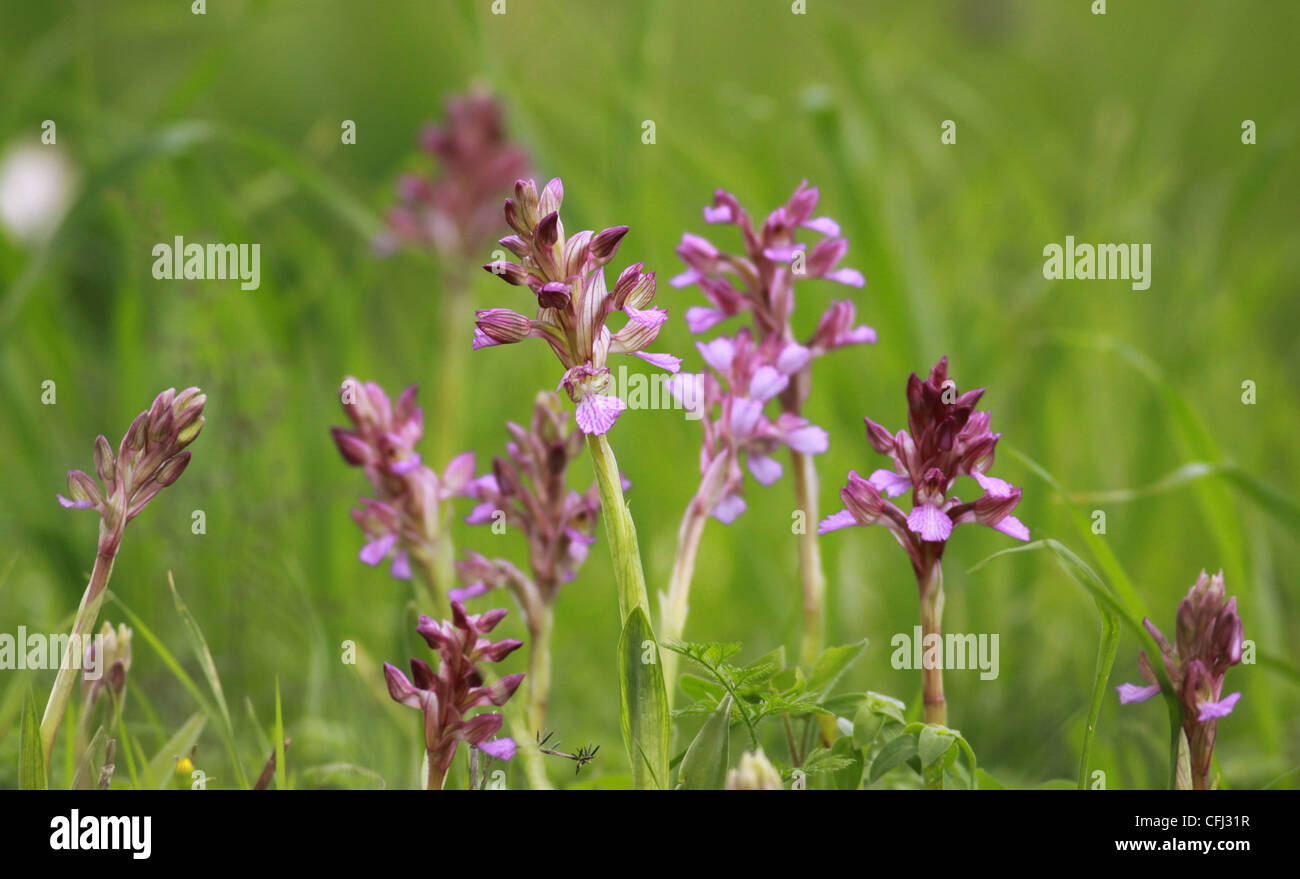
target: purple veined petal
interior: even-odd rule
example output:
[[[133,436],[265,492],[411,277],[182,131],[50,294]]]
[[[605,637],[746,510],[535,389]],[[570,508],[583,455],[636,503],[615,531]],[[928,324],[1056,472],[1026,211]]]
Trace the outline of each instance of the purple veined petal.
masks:
[[[734,216],[730,206],[724,204],[719,206],[705,206],[703,209],[703,217],[705,222],[710,224],[725,223],[730,223],[734,222]]]
[[[904,493],[911,490],[913,486],[909,476],[897,473],[892,470],[882,468],[875,471],[870,475],[867,481],[886,497],[900,496]]]
[[[652,307],[648,309],[640,309],[630,306],[625,306],[623,310],[633,322],[649,327],[660,327],[667,321],[668,313],[666,309],[658,307]]]
[[[1197,718],[1198,722],[1204,722],[1228,716],[1241,697],[1242,693],[1238,692],[1229,695],[1217,702],[1204,701],[1197,704],[1200,710]]]
[[[472,350],[476,351],[488,347],[497,346],[501,344],[499,341],[495,340],[490,337],[480,329],[475,328],[473,332]]]
[[[394,462],[389,465],[389,469],[393,474],[400,475],[404,475],[414,471],[421,466],[421,459],[418,453],[413,453],[411,458]]]
[[[1009,497],[1013,494],[1015,487],[1008,482],[999,478],[987,476],[975,470],[971,475],[982,488],[992,496],[996,498],[1004,498]]]
[[[848,509],[844,509],[825,518],[819,524],[817,533],[820,535],[848,527],[861,525]]]
[[[803,369],[811,360],[811,352],[807,347],[792,342],[786,346],[777,357],[776,368],[786,375],[791,375]]]
[[[496,759],[507,761],[513,759],[517,750],[516,744],[512,738],[505,737],[479,743],[476,747],[483,752]]]
[[[403,673],[397,667],[385,662],[383,668],[389,693],[394,700],[404,705],[415,708],[421,708],[420,694]]]
[[[463,603],[469,600],[484,594],[489,590],[484,582],[477,582],[461,588],[449,590],[448,595],[449,601],[457,601]]]
[[[390,568],[390,573],[394,578],[402,580],[410,580],[412,575],[408,553],[401,551],[394,555],[393,561]]]
[[[763,405],[761,401],[743,397],[733,399],[730,415],[730,429],[735,439],[740,440],[751,436],[761,416]]]
[[[642,352],[633,352],[632,356],[637,357],[655,366],[672,373],[676,373],[680,370],[681,362],[681,358],[675,356],[667,353]]]
[[[726,314],[722,310],[700,306],[693,306],[686,309],[685,318],[689,330],[693,333],[697,334],[705,332],[726,318]]]
[[[783,442],[791,449],[802,454],[824,454],[828,448],[828,435],[825,430],[815,425],[808,425],[787,432],[782,438]]]
[[[865,285],[865,279],[861,272],[857,270],[849,268],[842,268],[824,275],[826,279],[849,286],[860,288]]]
[[[475,506],[465,518],[466,524],[477,525],[486,524],[492,522],[497,508],[492,502],[484,502]]]
[[[776,368],[768,365],[763,365],[756,370],[751,380],[748,392],[748,397],[761,402],[766,402],[784,390],[789,382],[788,377]]]
[[[724,336],[705,342],[697,342],[696,346],[706,363],[717,373],[725,375],[729,372],[734,358],[735,350],[735,345],[732,339]]]
[[[952,529],[952,522],[948,515],[935,504],[927,503],[914,508],[909,515],[907,521],[909,530],[920,535],[923,540],[930,541],[945,541],[950,537]]]
[[[1027,541],[1030,539],[1030,531],[1017,517],[1009,515],[1003,518],[994,528],[1016,539]]]
[[[1121,704],[1127,704],[1145,701],[1160,693],[1160,686],[1156,684],[1147,686],[1141,686],[1125,682],[1117,687]]]
[[[693,269],[689,269],[686,271],[673,277],[670,281],[670,286],[678,289],[690,286],[698,281],[700,277],[699,273]]]
[[[390,553],[398,538],[394,534],[388,533],[366,543],[359,553],[360,560],[369,566],[375,566]]]
[[[750,454],[747,461],[748,468],[756,480],[764,485],[770,485],[776,482],[781,476],[783,472],[782,464],[770,457]]]
[[[840,233],[840,227],[834,220],[828,217],[811,218],[803,223],[801,227],[811,229],[829,237],[837,237]]]
[[[472,497],[477,496],[482,492],[498,493],[501,492],[494,473],[489,473],[482,476],[475,478],[465,485],[464,490],[464,495]]]
[[[711,515],[724,524],[731,524],[746,510],[746,504],[742,497],[736,494],[731,494],[721,500],[714,508]]]
[[[575,413],[576,423],[583,433],[601,435],[610,430],[626,405],[619,396],[588,394],[578,403]]]
[[[72,500],[67,498],[61,494],[57,494],[56,496],[61,506],[68,509],[90,509],[94,507],[94,503],[89,500]]]

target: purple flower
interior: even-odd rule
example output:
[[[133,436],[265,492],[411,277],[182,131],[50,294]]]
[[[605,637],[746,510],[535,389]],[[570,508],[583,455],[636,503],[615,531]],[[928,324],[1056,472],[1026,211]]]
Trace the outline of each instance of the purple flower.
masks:
[[[420,145],[439,165],[440,175],[430,178],[405,174],[397,184],[398,203],[388,212],[388,230],[376,244],[382,254],[401,246],[423,246],[445,255],[473,256],[491,241],[499,222],[500,198],[509,192],[514,181],[528,173],[528,154],[505,140],[501,106],[489,95],[477,92],[452,98],[448,103],[445,124],[426,126],[420,137]]]
[[[414,446],[423,436],[423,411],[415,404],[416,386],[407,387],[394,406],[380,385],[347,377],[342,387],[343,409],[353,423],[353,429],[331,428],[332,436],[345,461],[363,469],[378,498],[362,498],[351,514],[367,538],[359,556],[362,562],[374,566],[391,557],[390,573],[397,579],[411,579],[411,552],[423,561],[431,558],[442,533],[442,510],[451,497],[467,496],[475,465],[474,453],[468,451],[454,458],[440,475],[424,464]]]
[[[1175,644],[1171,646],[1158,628],[1149,620],[1143,621],[1161,651],[1161,659],[1181,705],[1184,732],[1189,744],[1194,789],[1206,789],[1213,750],[1217,734],[1217,720],[1231,713],[1241,694],[1222,695],[1226,670],[1241,661],[1244,639],[1242,622],[1238,616],[1235,597],[1227,598],[1222,572],[1210,577],[1203,570],[1178,607]],[[1139,654],[1139,668],[1147,687],[1126,683],[1117,687],[1122,704],[1144,701],[1158,694],[1162,690],[1146,652]]]
[[[785,204],[772,212],[759,230],[733,195],[722,190],[716,191],[713,206],[703,209],[706,223],[736,225],[741,231],[745,255],[725,254],[703,237],[687,233],[676,250],[687,270],[672,280],[673,287],[698,286],[712,306],[688,308],[686,318],[691,331],[700,334],[720,322],[743,311],[751,311],[760,338],[781,333],[788,328],[794,308],[793,282],[805,278],[821,278],[857,288],[865,284],[862,273],[838,265],[849,246],[836,223],[827,217],[813,217],[820,191],[803,181]],[[875,343],[875,331],[866,326],[853,327],[853,305],[847,302],[832,302],[813,337],[806,345],[815,357],[844,345]],[[827,236],[810,247],[794,238],[802,228]]]
[[[470,482],[466,491],[479,502],[465,520],[471,524],[489,524],[498,520],[524,535],[528,543],[530,576],[503,559],[490,560],[474,552],[455,566],[466,588],[457,592],[467,598],[497,587],[509,587],[519,601],[531,629],[543,611],[553,603],[561,585],[574,579],[593,542],[600,503],[595,485],[582,493],[566,488],[566,476],[570,463],[583,452],[583,433],[569,427],[569,417],[553,392],[539,392],[528,429],[512,422],[506,425],[512,440],[506,444],[506,456],[494,459],[491,472]]]
[[[483,267],[510,284],[529,287],[536,299],[535,319],[508,309],[495,308],[478,311],[473,343],[475,349],[519,342],[532,337],[546,340],[566,370],[559,383],[577,405],[576,422],[585,434],[605,434],[626,406],[612,391],[608,357],[611,353],[631,355],[674,373],[681,361],[672,355],[648,352],[666,318],[666,311],[652,306],[656,285],[654,273],[643,273],[641,262],[627,267],[619,275],[612,289],[606,286],[604,267],[612,261],[629,227],[614,226],[597,233],[583,231],[567,236],[559,214],[564,188],[556,177],[539,193],[533,180],[516,182],[514,198],[505,199],[505,219],[515,233],[500,241],[519,261],[496,261]],[[612,332],[605,324],[616,310],[628,318],[622,328]]]
[[[140,514],[161,489],[175,482],[187,467],[192,453],[185,448],[199,435],[205,421],[203,414],[207,398],[196,386],[178,393],[170,388],[157,396],[150,408],[136,417],[120,443],[115,455],[105,436],[96,437],[94,463],[99,482],[83,471],[73,470],[67,473],[68,496],[57,495],[58,502],[67,509],[95,509],[104,521],[105,530],[101,535],[101,548],[115,551],[125,524]],[[104,546],[105,537],[112,546]]]
[[[425,745],[428,758],[427,789],[440,789],[461,741],[499,759],[509,760],[516,750],[511,739],[492,739],[502,726],[501,714],[489,713],[466,717],[474,709],[484,705],[501,706],[512,696],[524,678],[524,674],[512,674],[485,685],[477,664],[481,662],[499,662],[523,644],[510,638],[493,643],[486,637],[506,614],[506,610],[492,610],[479,615],[469,615],[461,603],[452,601],[452,622],[437,621],[427,616],[420,616],[417,631],[441,658],[436,673],[424,661],[412,658],[410,662],[412,677],[408,678],[394,666],[384,662],[384,670],[390,695],[395,701],[423,711],[425,724]]]
[[[822,521],[818,531],[823,534],[849,526],[879,524],[888,528],[907,551],[918,575],[923,575],[938,561],[955,525],[970,522],[982,524],[1021,540],[1029,540],[1029,531],[1012,513],[1020,500],[1021,490],[1003,480],[987,475],[1000,434],[991,433],[989,413],[974,409],[984,392],[982,388],[959,395],[955,384],[947,376],[947,357],[941,359],[924,382],[913,372],[908,381],[909,430],[893,434],[866,418],[868,441],[877,452],[891,456],[893,468],[876,470],[866,479],[851,471],[841,495],[846,508]],[[983,492],[974,501],[965,502],[951,493],[958,477],[971,477]],[[905,514],[887,498],[911,491],[911,511]]]
[[[748,328],[741,328],[735,337],[721,337],[696,345],[712,373],[676,375],[668,386],[676,397],[699,413],[705,434],[700,457],[701,486],[692,502],[700,512],[729,524],[747,508],[743,499],[744,466],[759,483],[769,486],[781,477],[784,467],[772,455],[783,446],[805,454],[822,454],[828,447],[826,432],[789,412],[770,419],[764,412],[766,404],[786,389],[794,375],[808,363],[811,353],[798,343],[784,343],[774,336],[757,346]]]

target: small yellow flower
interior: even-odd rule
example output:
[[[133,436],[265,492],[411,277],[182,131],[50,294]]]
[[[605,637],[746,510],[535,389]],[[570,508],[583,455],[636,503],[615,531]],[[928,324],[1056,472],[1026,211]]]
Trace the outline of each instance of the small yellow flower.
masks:
[[[178,775],[189,776],[194,770],[194,765],[192,761],[189,757],[183,757],[177,761],[175,770]]]

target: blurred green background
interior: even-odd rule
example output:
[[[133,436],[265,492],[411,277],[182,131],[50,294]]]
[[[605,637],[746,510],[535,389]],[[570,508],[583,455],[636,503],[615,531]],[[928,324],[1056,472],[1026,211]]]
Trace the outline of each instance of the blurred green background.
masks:
[[[329,440],[344,375],[377,380],[392,392],[419,382],[429,425],[449,419],[484,465],[560,372],[544,344],[475,353],[456,412],[438,406],[438,366],[444,330],[438,266],[417,252],[378,261],[369,246],[402,170],[431,170],[414,139],[450,94],[482,82],[505,101],[511,135],[529,148],[541,176],[563,176],[570,228],[630,224],[616,267],[641,259],[665,281],[681,269],[673,250],[683,231],[706,232],[699,210],[721,186],[763,217],[806,176],[851,243],[845,262],[866,274],[857,315],[879,330],[879,345],[840,351],[818,363],[808,415],[832,435],[820,465],[822,512],[834,512],[845,472],[884,466],[863,440],[863,414],[895,430],[905,425],[905,377],[947,353],[960,387],[985,386],[995,431],[1075,493],[1142,489],[1191,462],[1238,464],[1243,479],[1205,477],[1156,493],[1081,502],[1108,515],[1105,538],[1161,627],[1171,635],[1176,604],[1201,569],[1224,569],[1250,639],[1281,665],[1233,668],[1227,686],[1245,697],[1220,728],[1218,754],[1225,787],[1300,787],[1296,662],[1297,486],[1300,149],[1295,53],[1300,6],[1272,1],[1114,3],[1098,17],[1085,1],[809,2],[802,16],[785,0],[627,2],[509,0],[505,16],[474,2],[214,2],[198,17],[181,1],[3,3],[0,7],[0,150],[39,139],[43,119],[57,122],[57,152],[79,179],[71,211],[44,242],[0,236],[0,630],[56,631],[76,609],[94,553],[94,515],[63,510],[54,502],[68,468],[90,469],[95,434],[117,439],[160,389],[198,384],[208,393],[207,423],[188,472],[129,527],[111,587],[203,684],[165,580],[169,569],[212,646],[249,774],[261,767],[280,680],[293,777],[299,786],[375,784],[372,778],[307,771],[334,762],[366,767],[395,787],[416,783],[418,716],[379,695],[378,661],[406,662],[405,586],[356,561],[362,538],[346,511],[367,488]],[[961,528],[945,555],[949,631],[1000,633],[1001,677],[949,673],[950,714],[994,777],[1016,785],[1075,777],[1100,623],[1092,600],[1043,552],[1020,553],[968,570],[1012,541],[987,529]],[[699,560],[688,638],[744,641],[748,658],[798,640],[798,585],[789,475],[771,488],[748,484],[749,511],[730,528],[710,521]],[[613,659],[618,613],[603,536],[558,605],[551,724],[567,744],[602,744],[592,775],[625,773]],[[916,589],[905,557],[882,528],[825,537],[830,644],[868,637],[872,645],[842,686],[919,700],[919,674],[891,669],[889,639],[916,622]],[[628,478],[651,592],[666,588],[681,510],[695,489],[699,429],[676,412],[629,412],[610,436]],[[1158,701],[1120,708],[1112,690],[1104,704],[1094,762],[1112,788],[1160,787],[1166,778],[1166,717]],[[235,282],[154,281],[151,246],[173,239],[261,243],[261,289],[242,293]],[[1125,281],[1044,281],[1041,249],[1070,235],[1087,242],[1151,242],[1152,288],[1135,293]],[[196,706],[137,631],[126,723],[151,755]],[[1037,537],[1056,537],[1085,556],[1088,544],[1054,491],[1004,448],[994,472],[1025,488],[1019,515]],[[28,680],[42,705],[53,673],[0,672],[0,786],[16,786],[17,711]],[[702,367],[681,315],[701,294],[662,285],[658,301],[673,314],[658,346]],[[222,788],[235,782],[215,724],[208,723],[196,760]],[[836,287],[815,280],[799,286],[798,328],[809,333]],[[524,306],[520,291],[476,273],[474,306]],[[457,545],[522,558],[519,542],[460,525]],[[1125,632],[1111,684],[1137,679],[1135,638]],[[366,662],[340,662],[344,639],[357,642]],[[339,143],[343,119],[357,121],[356,145]],[[945,119],[957,122],[957,145],[939,143]],[[41,405],[43,381],[57,382],[57,405]],[[1257,122],[1257,145],[1240,142],[1244,119]],[[206,511],[207,534],[190,534],[194,509]],[[734,250],[735,234],[715,227],[706,234]],[[1241,402],[1243,381],[1257,383],[1256,405]],[[656,144],[642,143],[642,121],[656,122]],[[572,768],[554,763],[553,780],[569,784]],[[523,631],[513,606],[506,633]]]

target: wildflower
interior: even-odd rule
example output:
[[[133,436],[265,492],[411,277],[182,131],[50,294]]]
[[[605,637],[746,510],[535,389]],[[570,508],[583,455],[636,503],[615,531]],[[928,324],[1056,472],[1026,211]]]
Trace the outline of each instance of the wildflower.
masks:
[[[529,287],[538,301],[535,319],[502,307],[478,311],[473,345],[475,349],[539,338],[546,340],[566,370],[559,384],[576,404],[576,422],[584,434],[605,434],[627,406],[612,390],[608,355],[629,354],[675,374],[681,361],[672,355],[648,352],[668,315],[665,310],[651,306],[655,292],[655,274],[642,272],[642,262],[626,267],[619,275],[611,291],[607,286],[603,268],[612,261],[629,227],[616,225],[597,233],[582,231],[567,237],[559,213],[564,191],[559,177],[551,180],[539,195],[533,180],[516,182],[514,199],[506,199],[505,216],[514,233],[499,242],[520,260],[491,262],[483,267],[512,285]],[[628,321],[615,333],[605,325],[615,310],[623,313]]]
[[[419,245],[429,247],[440,254],[471,258],[491,241],[499,220],[500,197],[508,193],[513,182],[526,174],[530,163],[526,152],[505,139],[502,109],[495,99],[482,91],[452,98],[448,103],[445,124],[426,126],[419,138],[422,149],[439,164],[440,175],[431,178],[412,174],[402,176],[397,185],[398,204],[387,214],[388,229],[377,244],[382,253],[400,246]]]
[[[973,521],[1021,540],[1029,540],[1029,531],[1012,513],[1021,498],[1021,489],[988,474],[1000,434],[990,432],[990,413],[975,409],[984,392],[982,388],[958,395],[956,384],[948,377],[946,356],[936,364],[924,382],[914,372],[907,383],[908,429],[893,435],[867,417],[867,439],[874,450],[892,458],[893,468],[875,470],[866,480],[851,470],[841,496],[846,508],[821,521],[819,535],[850,526],[881,525],[889,529],[911,560],[921,596],[923,637],[939,636],[943,601],[941,558],[954,526]],[[927,722],[944,722],[946,712],[942,690],[942,669],[925,669],[923,678]],[[983,492],[974,501],[964,502],[952,493],[957,477],[971,477]],[[906,514],[886,498],[911,492],[911,510]]]
[[[354,428],[332,428],[332,435],[346,463],[362,468],[378,497],[362,498],[351,514],[367,539],[358,556],[367,565],[375,566],[385,559],[391,559],[390,573],[397,579],[411,579],[413,560],[438,603],[449,578],[437,572],[438,559],[449,556],[450,546],[445,524],[447,507],[452,497],[465,496],[476,465],[472,451],[455,457],[440,475],[424,464],[415,447],[423,435],[423,411],[415,402],[417,387],[408,387],[393,405],[379,384],[347,378],[342,387],[343,408]]]
[[[471,616],[460,602],[452,601],[452,621],[438,621],[422,615],[416,630],[441,658],[436,672],[423,660],[411,658],[411,679],[391,664],[383,663],[390,696],[397,702],[423,711],[428,764],[427,789],[440,789],[461,741],[499,760],[512,760],[517,746],[511,738],[492,738],[502,726],[502,714],[482,713],[468,719],[467,714],[479,706],[503,706],[517,689],[525,675],[515,673],[485,685],[477,665],[481,662],[499,662],[523,644],[513,638],[492,642],[486,637],[508,612],[502,609]]]
[[[737,767],[728,771],[725,786],[727,790],[783,790],[780,775],[760,747],[755,751],[748,751],[743,754]]]
[[[1187,737],[1194,789],[1200,790],[1209,788],[1208,776],[1217,734],[1217,721],[1231,713],[1241,696],[1239,691],[1224,697],[1222,693],[1226,671],[1241,661],[1243,646],[1243,625],[1238,615],[1235,597],[1227,598],[1222,571],[1210,578],[1204,570],[1178,606],[1175,645],[1170,645],[1158,628],[1147,618],[1144,624],[1161,650],[1161,658],[1181,707],[1184,733]],[[1117,688],[1122,703],[1142,702],[1159,693],[1161,688],[1147,654],[1140,653],[1139,667],[1147,686],[1124,683]]]
[[[473,551],[455,565],[465,587],[451,592],[452,599],[464,601],[496,588],[508,588],[519,605],[528,629],[530,648],[526,715],[530,726],[539,731],[544,724],[550,685],[550,646],[554,604],[562,585],[574,579],[593,542],[600,501],[594,484],[583,493],[567,489],[565,477],[570,463],[583,452],[584,434],[568,426],[569,417],[555,392],[539,392],[528,429],[513,423],[506,425],[512,437],[505,456],[494,459],[492,472],[473,481],[468,490],[479,502],[465,521],[476,525],[501,520],[527,539],[530,574],[504,559],[490,559]]]
[[[91,576],[75,618],[68,649],[93,630],[127,523],[139,515],[160,491],[177,480],[190,463],[191,453],[187,448],[203,430],[206,396],[193,386],[177,394],[173,388],[158,394],[149,409],[137,415],[115,452],[103,434],[95,438],[94,463],[98,481],[81,470],[68,471],[68,496],[58,495],[58,502],[67,509],[95,509],[100,518],[97,554]],[[41,724],[41,739],[47,763],[74,681],[75,661],[66,655],[61,663]]]
[[[119,706],[125,694],[127,674],[130,670],[132,659],[131,644],[132,630],[123,624],[116,629],[106,621],[101,629],[99,639],[91,639],[86,648],[82,665],[83,669],[95,669],[99,675],[93,679],[83,674],[83,690],[87,711],[103,693],[111,693],[113,702]],[[98,647],[102,642],[102,656]]]
[[[802,364],[781,373],[789,378],[777,392],[784,418],[799,418],[810,391],[812,361],[837,349],[876,342],[876,330],[856,323],[855,307],[851,300],[832,300],[813,333],[802,345],[794,345],[795,281],[814,277],[858,289],[866,283],[860,271],[839,265],[849,246],[834,219],[813,216],[820,192],[803,181],[785,204],[773,210],[758,229],[732,193],[716,190],[713,205],[703,209],[706,223],[735,225],[741,233],[743,254],[725,253],[706,238],[686,232],[676,250],[687,269],[671,281],[674,287],[698,286],[711,305],[688,308],[685,319],[692,333],[703,333],[730,317],[744,313],[751,315],[756,345],[765,352],[798,350]],[[800,538],[800,568],[804,615],[802,658],[811,665],[820,653],[822,608],[826,586],[816,536],[805,529]],[[809,451],[790,445],[797,508],[810,520],[817,520],[817,474]],[[743,507],[733,495],[721,506],[724,514],[738,514]],[[803,229],[824,236],[811,246],[795,238]],[[770,458],[755,459],[767,474],[780,474]],[[690,551],[679,546],[679,559]]]

